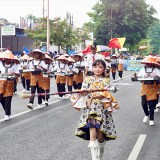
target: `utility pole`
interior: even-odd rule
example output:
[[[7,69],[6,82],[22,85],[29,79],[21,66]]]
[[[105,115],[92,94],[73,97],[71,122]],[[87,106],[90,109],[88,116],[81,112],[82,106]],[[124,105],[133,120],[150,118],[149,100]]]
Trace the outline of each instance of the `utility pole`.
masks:
[[[45,13],[44,6],[44,0],[43,1],[43,20],[44,18],[44,11]]]
[[[112,14],[112,5],[111,8],[111,23],[112,21],[112,17],[113,19]],[[111,40],[112,38],[112,25],[111,27]]]
[[[111,7],[111,14],[110,12],[111,21],[112,23],[112,5]],[[111,31],[110,29],[111,35],[111,40],[112,38],[112,24],[111,27]],[[113,49],[111,47],[111,56],[113,53]]]
[[[50,29],[49,16],[49,0],[48,1],[47,14],[47,51],[49,54],[49,50],[50,40]]]

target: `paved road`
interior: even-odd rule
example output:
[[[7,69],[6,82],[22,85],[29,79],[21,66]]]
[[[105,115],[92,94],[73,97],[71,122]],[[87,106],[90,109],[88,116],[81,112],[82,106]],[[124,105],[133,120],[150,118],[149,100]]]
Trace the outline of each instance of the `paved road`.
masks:
[[[17,116],[6,122],[0,122],[0,160],[91,160],[90,156],[90,152],[87,146],[88,142],[74,136],[74,132],[81,113],[73,109],[70,101],[66,99],[66,100],[59,101],[48,106]],[[113,115],[118,135],[118,140],[107,142],[105,149],[104,160],[159,160],[160,154],[159,149],[160,117],[160,113],[156,113],[155,118],[155,126],[150,126],[141,122],[144,116],[140,103],[140,82],[131,83],[130,77],[115,82],[119,88],[118,92],[114,94],[120,105],[121,109],[113,114]],[[16,95],[13,100],[13,116],[17,114],[29,110],[25,107],[28,100],[21,99]],[[52,102],[59,99],[56,97],[52,96],[50,102]],[[3,118],[3,110],[0,110],[0,117]],[[134,72],[124,72],[125,76]],[[20,83],[17,88],[21,91],[22,89]],[[52,91],[56,89],[53,81],[52,86],[53,86]],[[130,155],[131,159],[127,159]],[[137,144],[135,148],[135,144]]]

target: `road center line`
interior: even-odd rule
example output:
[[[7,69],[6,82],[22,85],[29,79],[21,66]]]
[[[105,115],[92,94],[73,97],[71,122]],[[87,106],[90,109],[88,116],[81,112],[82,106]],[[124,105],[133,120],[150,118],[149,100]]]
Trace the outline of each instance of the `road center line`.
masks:
[[[139,154],[145,140],[147,135],[143,134],[141,134],[138,139],[134,147],[127,160],[137,160],[137,158]]]

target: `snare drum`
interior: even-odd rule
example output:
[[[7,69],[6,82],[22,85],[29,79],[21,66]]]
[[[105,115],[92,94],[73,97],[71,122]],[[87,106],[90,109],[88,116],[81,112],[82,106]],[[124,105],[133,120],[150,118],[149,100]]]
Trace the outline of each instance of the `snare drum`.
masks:
[[[69,77],[73,77],[75,75],[71,73],[72,74],[68,74],[65,76]]]
[[[48,73],[43,73],[43,77],[49,78],[47,77],[49,77]]]
[[[55,72],[55,75],[66,76],[66,73],[64,72]]]

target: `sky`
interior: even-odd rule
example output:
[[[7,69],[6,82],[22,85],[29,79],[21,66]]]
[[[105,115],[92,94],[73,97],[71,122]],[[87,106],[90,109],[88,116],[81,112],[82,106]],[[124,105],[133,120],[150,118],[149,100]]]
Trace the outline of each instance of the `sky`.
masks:
[[[77,27],[81,27],[85,22],[89,21],[89,18],[86,13],[91,11],[91,9],[98,0],[49,0],[50,4],[49,11],[49,16],[52,20],[55,17],[60,17],[65,18],[66,13],[67,11],[73,14],[74,22],[74,23]],[[37,17],[42,17],[43,15],[43,0],[0,0],[0,18],[5,18],[10,22],[19,23],[20,17],[20,16],[25,17],[29,14],[32,14]],[[160,19],[160,0],[146,0],[147,3],[154,6],[158,13],[157,17]],[[47,9],[47,4],[48,0],[44,0],[44,3],[45,9],[46,11]],[[45,17],[47,14],[47,12],[45,11]]]

